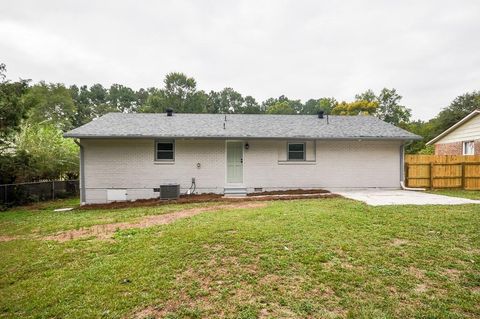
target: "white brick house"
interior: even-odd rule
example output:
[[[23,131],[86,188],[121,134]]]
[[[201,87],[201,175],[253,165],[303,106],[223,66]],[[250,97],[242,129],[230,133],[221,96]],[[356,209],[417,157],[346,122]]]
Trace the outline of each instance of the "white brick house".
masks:
[[[81,203],[103,203],[119,199],[130,200],[158,197],[156,190],[161,184],[179,184],[183,193],[191,188],[194,178],[196,193],[227,193],[232,190],[242,193],[266,190],[329,188],[398,188],[402,179],[403,155],[403,146],[406,141],[419,138],[417,136],[370,116],[333,116],[321,118],[315,115],[232,115],[210,114],[129,114],[111,113],[69,132],[65,136],[79,139],[81,147]]]

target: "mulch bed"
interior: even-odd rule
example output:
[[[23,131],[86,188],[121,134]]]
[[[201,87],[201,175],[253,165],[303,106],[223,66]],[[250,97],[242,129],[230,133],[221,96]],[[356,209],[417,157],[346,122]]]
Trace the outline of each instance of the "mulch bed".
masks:
[[[148,199],[144,199],[133,201],[115,202],[104,204],[90,204],[81,206],[77,209],[109,209],[126,208],[141,207],[156,206],[174,204],[202,203],[217,202],[230,202],[253,201],[289,200],[300,199],[325,198],[339,197],[339,195],[331,193],[328,191],[319,189],[317,190],[306,190],[296,189],[298,190],[280,191],[274,191],[253,193],[249,194],[245,197],[230,197],[226,198],[223,194],[212,194],[214,193],[202,194],[182,195],[177,200],[161,200],[157,198]]]

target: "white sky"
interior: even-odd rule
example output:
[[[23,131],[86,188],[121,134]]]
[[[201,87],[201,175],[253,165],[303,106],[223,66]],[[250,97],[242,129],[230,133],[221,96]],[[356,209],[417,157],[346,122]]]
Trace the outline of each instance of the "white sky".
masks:
[[[183,72],[197,80],[197,88],[207,91],[231,87],[245,95],[252,95],[259,101],[284,94],[290,98],[306,100],[310,98],[334,97],[338,100],[352,100],[355,94],[370,88],[377,92],[384,87],[395,88],[404,98],[402,103],[413,109],[413,118],[430,119],[458,95],[480,89],[480,0],[352,1],[240,1],[138,1],[48,1],[0,1],[0,62],[6,63],[10,79],[25,78],[70,84],[124,84],[133,88],[161,86],[166,73],[174,71]]]

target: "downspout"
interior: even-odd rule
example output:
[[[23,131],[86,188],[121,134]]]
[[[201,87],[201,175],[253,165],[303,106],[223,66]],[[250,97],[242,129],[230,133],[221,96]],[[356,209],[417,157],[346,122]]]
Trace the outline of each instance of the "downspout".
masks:
[[[402,190],[415,191],[425,191],[425,189],[423,188],[416,188],[406,187],[405,184],[405,172],[404,168],[405,158],[405,143],[402,143],[400,147],[400,185],[402,189]]]
[[[79,146],[80,150],[80,204],[83,205],[85,204],[85,178],[84,151],[84,146],[76,139],[74,139],[74,142]]]

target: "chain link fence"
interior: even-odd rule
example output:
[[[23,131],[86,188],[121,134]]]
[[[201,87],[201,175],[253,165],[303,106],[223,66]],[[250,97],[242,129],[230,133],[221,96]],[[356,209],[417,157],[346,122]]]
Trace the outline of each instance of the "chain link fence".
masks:
[[[13,184],[4,184],[0,185],[0,206],[10,206],[28,203],[31,202],[51,200],[58,198],[64,198],[79,195],[79,180],[57,180],[55,181],[49,181]]]

